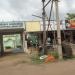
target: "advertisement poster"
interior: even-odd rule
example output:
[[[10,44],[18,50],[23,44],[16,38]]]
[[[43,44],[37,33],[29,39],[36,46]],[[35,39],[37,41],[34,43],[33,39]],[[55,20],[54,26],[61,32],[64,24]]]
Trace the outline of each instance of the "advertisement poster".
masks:
[[[75,20],[66,20],[66,28],[75,28]]]

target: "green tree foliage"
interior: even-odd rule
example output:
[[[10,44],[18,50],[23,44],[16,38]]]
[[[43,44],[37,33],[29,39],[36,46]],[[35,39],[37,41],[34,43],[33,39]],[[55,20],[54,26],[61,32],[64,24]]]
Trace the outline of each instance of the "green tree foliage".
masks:
[[[75,13],[67,13],[67,17],[66,18],[67,20],[74,19],[75,19]]]

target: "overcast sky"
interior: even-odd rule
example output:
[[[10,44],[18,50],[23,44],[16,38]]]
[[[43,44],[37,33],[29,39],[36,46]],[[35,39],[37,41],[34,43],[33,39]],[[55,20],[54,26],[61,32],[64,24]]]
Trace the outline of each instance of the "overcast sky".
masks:
[[[36,20],[40,18],[36,18],[31,15],[33,14],[42,16],[41,15],[42,4],[41,0],[0,0],[0,21],[4,21],[15,20]],[[59,5],[60,18],[63,19],[64,19],[64,18],[66,15],[66,13],[71,12],[72,13],[73,12],[74,14],[75,10],[75,0],[60,0]],[[46,8],[47,16],[49,14],[50,6],[49,4]],[[45,1],[47,2],[48,0]]]

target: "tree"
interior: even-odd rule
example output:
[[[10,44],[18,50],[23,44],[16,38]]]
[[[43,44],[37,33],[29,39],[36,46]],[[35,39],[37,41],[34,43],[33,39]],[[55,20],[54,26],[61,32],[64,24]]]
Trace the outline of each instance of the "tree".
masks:
[[[66,20],[75,19],[75,13],[67,13],[67,15]]]

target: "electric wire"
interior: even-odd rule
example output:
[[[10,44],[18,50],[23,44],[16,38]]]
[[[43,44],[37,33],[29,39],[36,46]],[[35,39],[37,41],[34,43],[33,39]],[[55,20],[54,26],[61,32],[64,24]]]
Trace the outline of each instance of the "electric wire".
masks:
[[[52,29],[50,22],[52,13],[53,5],[53,0],[52,0],[51,9],[50,9],[49,20],[48,17],[46,18],[48,19],[48,24],[47,31],[46,35],[48,35],[48,30],[50,25],[51,31]],[[46,36],[45,43],[46,43],[47,38]],[[47,13],[46,15],[47,16]],[[53,32],[52,31],[52,33],[53,33]]]
[[[52,1],[50,0],[49,0],[45,5],[43,8],[44,8]]]

